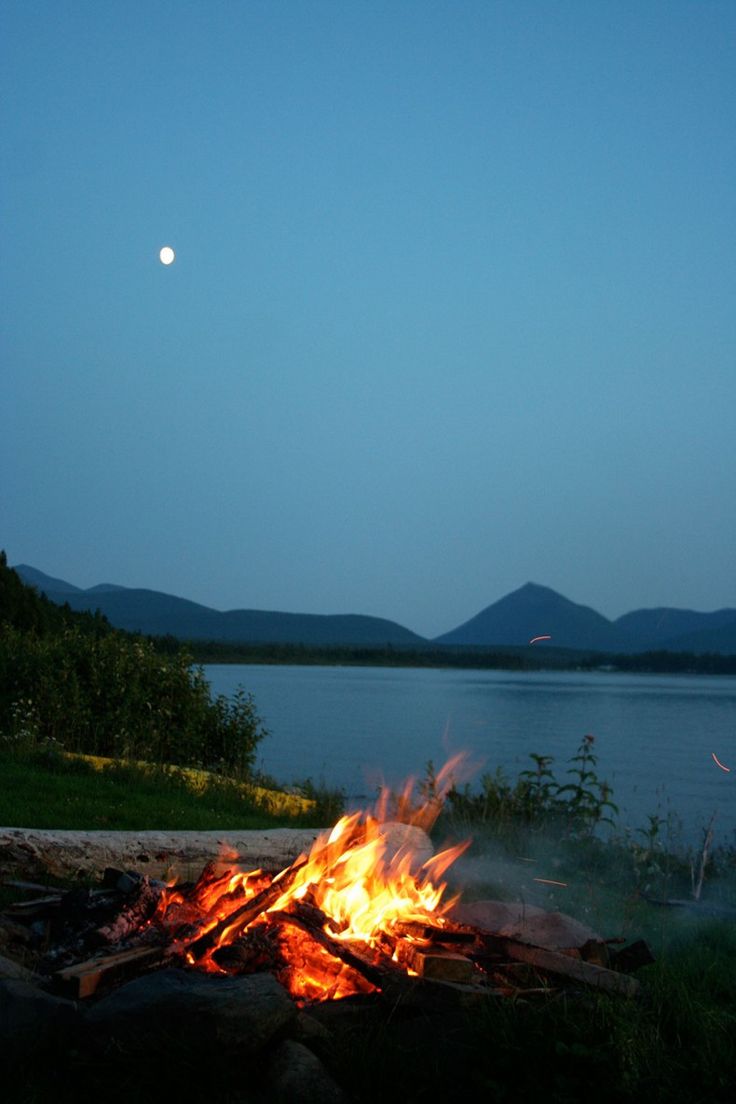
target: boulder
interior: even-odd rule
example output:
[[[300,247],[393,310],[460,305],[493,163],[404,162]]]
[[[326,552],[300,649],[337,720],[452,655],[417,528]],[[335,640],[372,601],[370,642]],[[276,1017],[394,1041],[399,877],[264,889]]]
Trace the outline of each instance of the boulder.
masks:
[[[212,1052],[221,1055],[252,1056],[296,1021],[297,1008],[281,985],[269,974],[225,977],[167,968],[139,978],[127,984],[85,1011],[85,1024],[94,1043],[106,1050],[112,1049],[136,1056],[180,1051],[190,1056]]]
[[[562,950],[580,948],[590,941],[601,942],[601,936],[584,924],[558,911],[551,911],[517,902],[483,900],[455,905],[450,917],[459,923],[467,924],[504,937],[551,950]]]
[[[265,1086],[268,1100],[276,1104],[328,1104],[347,1104],[347,1098],[323,1064],[310,1049],[303,1044],[291,1039],[286,1039],[270,1051],[265,1069]]]

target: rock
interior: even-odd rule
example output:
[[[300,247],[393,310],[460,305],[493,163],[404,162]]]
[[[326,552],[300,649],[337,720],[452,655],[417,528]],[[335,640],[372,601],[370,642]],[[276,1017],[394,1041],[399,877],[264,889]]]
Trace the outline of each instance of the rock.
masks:
[[[35,1059],[45,1051],[54,1048],[62,1050],[73,1037],[79,1022],[77,1007],[73,1002],[53,996],[23,980],[7,979],[0,982],[0,1051],[8,1064],[21,1064],[30,1059]]]
[[[426,832],[417,826],[398,822],[385,822],[380,825],[380,833],[386,841],[385,860],[388,865],[395,857],[400,858],[404,854],[409,852],[412,856],[412,870],[416,870],[433,855],[434,851],[432,843]]]
[[[85,1011],[85,1023],[94,1042],[105,1050],[116,1049],[132,1056],[166,1052],[168,1047],[191,1055],[204,1053],[250,1055],[260,1050],[295,1020],[297,1009],[286,992],[270,974],[259,974],[241,977],[224,977],[175,969],[154,972],[130,982]]]
[[[347,1104],[346,1096],[317,1056],[302,1043],[289,1039],[280,1043],[269,1053],[264,1073],[267,1098],[275,1104]]]
[[[552,950],[579,948],[590,941],[602,942],[601,937],[590,928],[571,917],[557,911],[551,912],[541,908],[520,903],[485,900],[457,904],[451,914],[452,919],[505,937]]]

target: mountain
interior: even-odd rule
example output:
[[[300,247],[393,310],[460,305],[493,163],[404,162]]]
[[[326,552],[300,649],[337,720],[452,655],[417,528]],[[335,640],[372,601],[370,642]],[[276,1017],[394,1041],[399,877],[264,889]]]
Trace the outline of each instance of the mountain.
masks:
[[[736,609],[723,609],[709,613],[665,607],[635,610],[617,619],[614,623],[625,635],[650,650],[665,648],[669,650],[702,650],[697,648],[674,647],[672,642],[692,637],[695,639],[702,634],[707,634],[731,627],[732,632],[736,624]]]
[[[549,588],[530,582],[496,602],[453,630],[436,638],[433,643],[444,645],[488,646],[503,645],[527,645],[534,636],[550,634],[552,644],[558,647],[602,651],[628,650],[629,639],[613,623],[591,608],[576,604]]]
[[[549,634],[553,648],[620,653],[655,651],[736,654],[736,609],[726,608],[709,613],[665,607],[635,610],[611,622],[592,608],[575,603],[549,588],[530,582],[489,606],[458,627],[430,641],[391,620],[361,615],[316,615],[247,609],[223,612],[158,591],[102,583],[85,590],[22,563],[14,569],[22,579],[59,604],[68,603],[73,610],[101,611],[115,627],[152,635],[171,635],[182,639],[256,643],[382,647],[390,645],[420,648],[426,645],[484,647],[526,646],[536,636]]]
[[[218,611],[191,601],[153,590],[121,587],[114,584],[101,584],[85,590],[46,575],[34,568],[21,564],[14,569],[22,579],[59,604],[68,603],[73,610],[101,611],[116,628],[153,635],[170,635],[187,640],[211,640],[244,643],[292,643],[318,646],[347,645],[382,647],[388,645],[420,646],[426,643],[425,639],[396,623],[385,619],[360,615],[320,615],[251,610]]]
[[[52,577],[29,565],[19,564],[13,568],[25,583],[34,586],[38,590],[50,596],[49,592],[60,593],[82,593],[81,588],[62,580]]]

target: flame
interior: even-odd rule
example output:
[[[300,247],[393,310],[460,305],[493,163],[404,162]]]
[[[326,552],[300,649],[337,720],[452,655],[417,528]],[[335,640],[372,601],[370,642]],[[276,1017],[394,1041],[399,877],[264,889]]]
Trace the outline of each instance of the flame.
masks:
[[[383,952],[395,934],[396,925],[416,922],[441,926],[457,898],[444,901],[446,883],[441,880],[448,867],[469,847],[469,840],[424,860],[411,845],[411,834],[397,849],[385,822],[388,817],[426,830],[434,823],[465,756],[457,756],[441,770],[418,802],[411,781],[398,796],[383,790],[373,812],[357,812],[341,817],[331,830],[317,837],[310,851],[273,878],[259,870],[218,872],[215,865],[206,868],[193,890],[177,885],[164,890],[151,924],[166,929],[174,946],[190,964],[209,971],[225,972],[219,952],[245,936],[262,941],[264,950],[280,962],[280,978],[296,998],[325,1000],[376,989],[357,970],[324,947],[325,938],[335,947],[356,948],[362,954]],[[249,910],[249,902],[265,892],[268,903],[254,915],[263,898]],[[312,934],[304,928],[303,916],[311,917]]]

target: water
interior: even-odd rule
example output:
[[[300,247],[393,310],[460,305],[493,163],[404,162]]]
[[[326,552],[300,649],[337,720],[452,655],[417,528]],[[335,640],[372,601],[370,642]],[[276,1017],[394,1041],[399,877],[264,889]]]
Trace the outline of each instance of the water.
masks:
[[[270,733],[259,749],[259,767],[285,784],[306,778],[344,789],[350,801],[371,800],[381,779],[396,784],[410,775],[422,776],[428,759],[439,766],[454,752],[467,749],[486,772],[502,766],[512,778],[532,764],[528,754],[552,755],[558,779],[586,733],[594,734],[598,776],[610,782],[621,813],[618,823],[644,827],[649,814],[674,815],[681,821],[681,842],[698,843],[712,814],[716,812],[716,843],[734,843],[736,828],[736,678],[723,676],[635,675],[612,672],[534,672],[251,665],[209,665],[205,670],[214,693],[231,694],[239,684],[254,694],[258,711]],[[713,762],[712,753],[733,771],[725,773]]]

